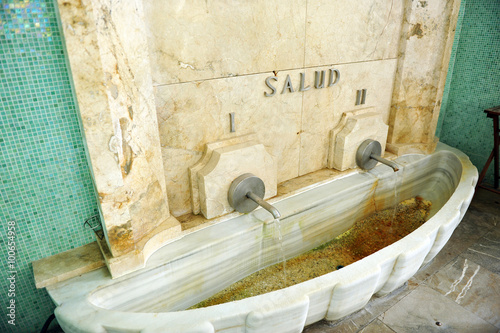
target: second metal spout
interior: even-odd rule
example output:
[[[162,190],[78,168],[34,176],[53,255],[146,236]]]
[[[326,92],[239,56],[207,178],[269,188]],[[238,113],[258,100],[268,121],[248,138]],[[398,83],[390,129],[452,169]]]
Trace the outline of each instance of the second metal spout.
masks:
[[[399,169],[397,164],[381,157],[381,145],[378,141],[367,139],[361,143],[356,153],[356,164],[361,168],[365,170],[369,170],[374,168],[378,161],[392,168],[396,173]]]
[[[392,168],[393,168],[394,172],[396,172],[400,169],[399,168],[397,164],[393,162],[383,158],[380,156],[373,154],[372,155],[371,153],[370,158],[375,160],[388,166]]]

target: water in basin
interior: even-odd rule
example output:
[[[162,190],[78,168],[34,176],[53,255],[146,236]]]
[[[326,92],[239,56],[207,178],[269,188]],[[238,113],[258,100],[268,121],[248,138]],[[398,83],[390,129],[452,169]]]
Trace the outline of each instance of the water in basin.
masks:
[[[193,307],[200,308],[242,299],[266,293],[283,288],[283,274],[286,273],[290,277],[285,281],[286,287],[297,284],[342,268],[367,256],[401,239],[421,226],[428,218],[431,206],[431,202],[419,197],[401,201],[396,207],[377,212],[366,218],[355,223],[349,230],[330,241],[312,250],[287,261],[286,267],[280,263],[270,266],[252,274]]]

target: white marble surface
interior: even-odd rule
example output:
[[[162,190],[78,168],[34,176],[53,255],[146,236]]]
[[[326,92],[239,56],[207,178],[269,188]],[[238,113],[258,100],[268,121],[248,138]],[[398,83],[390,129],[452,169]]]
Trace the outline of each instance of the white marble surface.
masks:
[[[268,332],[270,327],[274,332],[300,331],[306,325],[324,318],[331,320],[340,318],[363,307],[374,293],[383,295],[397,288],[410,278],[422,264],[430,261],[444,245],[463,216],[472,198],[478,173],[466,156],[454,149],[440,145],[437,153],[430,156],[412,155],[397,159],[405,172],[399,199],[419,194],[431,200],[435,209],[431,218],[421,227],[403,239],[365,258],[342,269],[285,289],[239,301],[196,310],[180,311],[246,275],[277,260],[277,246],[273,236],[274,223],[269,223],[269,214],[261,210],[224,221],[185,235],[177,241],[166,245],[152,256],[146,269],[112,281],[100,270],[63,282],[49,288],[49,293],[59,307],[55,311],[59,324],[70,332],[95,332],[105,327],[118,332],[132,329],[162,332],[166,326],[172,331],[214,332],[218,330]],[[284,247],[287,258],[316,246],[346,229],[362,206],[373,207],[371,200],[382,208],[393,201],[394,171],[384,166],[378,166],[370,173],[358,173],[326,183],[316,188],[293,195],[283,200],[278,199],[271,201],[283,214]],[[336,216],[331,225],[325,216]]]

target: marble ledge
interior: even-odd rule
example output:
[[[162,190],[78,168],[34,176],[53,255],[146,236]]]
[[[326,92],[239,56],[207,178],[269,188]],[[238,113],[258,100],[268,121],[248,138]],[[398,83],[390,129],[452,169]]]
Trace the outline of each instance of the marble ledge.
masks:
[[[71,278],[97,269],[105,266],[105,262],[97,242],[93,242],[83,246],[73,249],[48,257],[32,262],[36,288],[40,289]]]
[[[112,277],[116,278],[143,268],[150,255],[165,244],[175,239],[181,235],[181,228],[177,220],[173,217],[169,217],[162,223],[150,232],[151,237],[141,240],[135,244],[136,250],[124,255],[117,257],[112,256],[104,239],[70,250],[48,257],[32,262],[36,288],[44,288],[69,279],[100,268],[106,266]]]

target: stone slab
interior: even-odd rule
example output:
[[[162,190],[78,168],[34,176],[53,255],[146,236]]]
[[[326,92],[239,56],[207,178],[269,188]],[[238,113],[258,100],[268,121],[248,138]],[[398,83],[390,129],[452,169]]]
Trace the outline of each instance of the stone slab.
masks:
[[[498,332],[497,328],[460,306],[437,291],[425,286],[420,286],[386,312],[379,316],[380,320],[396,332],[467,332]],[[421,304],[426,304],[426,306],[421,306]]]
[[[332,129],[339,125],[344,113],[361,110],[369,108],[381,115],[384,123],[388,124],[394,78],[397,62],[396,58],[384,60],[334,65],[336,66],[314,68],[314,72],[324,70],[329,81],[329,69],[333,68],[338,70],[340,74],[340,80],[334,86],[321,89],[311,89],[303,94],[303,99],[301,133],[300,135],[301,143],[299,171],[300,176],[327,167]],[[356,105],[357,90],[367,89],[364,104]],[[310,76],[315,73],[305,73]]]
[[[146,24],[148,29],[147,38],[151,52],[151,60],[153,68],[153,79],[156,85],[233,76],[302,67],[304,63],[306,8],[305,2],[298,0],[285,1],[275,0],[261,0],[237,2],[229,2],[221,0],[203,2],[176,0],[171,1],[154,0],[145,2]]]
[[[500,276],[491,272],[483,267],[466,258],[459,256],[432,276],[426,283],[430,287],[438,291],[449,299],[453,301],[496,327],[500,328]]]
[[[121,256],[112,256],[108,249],[104,240],[99,240],[98,243],[104,258],[106,264],[112,278],[117,278],[145,267],[148,259],[154,252],[162,247],[166,244],[176,239],[181,236],[182,229],[178,220],[172,216],[170,216],[154,229],[150,231],[149,237],[144,238],[135,244],[135,250]]]
[[[97,269],[106,265],[97,242],[93,242],[83,246],[73,249],[48,257],[32,262],[36,288],[43,288],[51,285]]]
[[[483,237],[477,242],[469,248],[463,255],[464,257],[469,259],[482,266],[492,272],[500,275],[500,228],[497,227],[492,231],[487,234]]]
[[[239,136],[227,139],[206,144],[204,153],[202,157],[196,164],[189,168],[190,185],[192,205],[192,210],[193,214],[200,214],[201,210],[198,178],[198,174],[200,170],[204,168],[211,158],[214,150],[225,147],[237,144],[256,140],[256,137],[254,133],[246,135]]]

